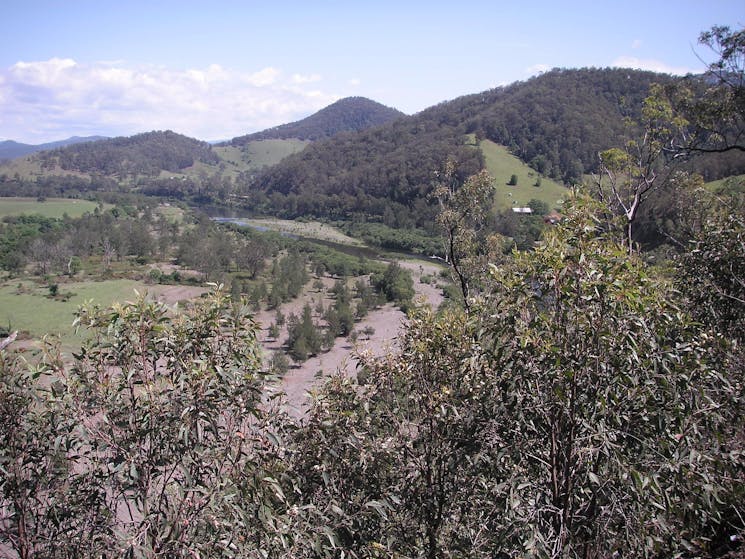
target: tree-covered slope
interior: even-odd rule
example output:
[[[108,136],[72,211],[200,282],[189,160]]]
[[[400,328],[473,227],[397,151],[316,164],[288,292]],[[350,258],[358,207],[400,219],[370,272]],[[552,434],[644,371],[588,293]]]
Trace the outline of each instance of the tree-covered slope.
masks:
[[[234,138],[225,144],[236,146],[241,146],[256,140],[279,139],[287,139],[316,140],[330,137],[341,132],[359,131],[385,124],[404,116],[404,113],[363,97],[351,97],[342,99],[304,119],[296,122],[285,124],[259,132]]]
[[[208,143],[191,138],[169,131],[154,131],[127,137],[119,137],[92,143],[78,144],[40,153],[38,157],[43,167],[59,166],[63,169],[93,174],[126,176],[131,175],[157,175],[162,170],[176,172],[191,166],[197,161],[209,164],[218,164],[219,158]]]
[[[483,156],[476,145],[468,145],[458,129],[414,118],[396,120],[389,125],[357,133],[340,134],[331,139],[312,143],[301,152],[288,157],[253,180],[241,185],[254,208],[291,218],[306,215],[340,218],[352,215],[382,217],[386,224],[397,227],[433,225],[434,208],[428,203],[427,196],[438,171],[450,156],[456,160],[463,179],[483,168]]]
[[[673,77],[665,74],[625,69],[590,69],[573,70],[557,69],[524,82],[455,100],[442,106],[439,111],[460,116],[467,131],[508,147],[512,153],[543,174],[568,183],[580,182],[583,173],[594,172],[598,169],[598,153],[611,147],[623,145],[629,138],[638,137],[641,132],[631,123],[640,119],[644,99],[648,96],[652,84],[668,85],[685,82],[702,96],[705,89],[703,76]],[[744,172],[745,162],[727,154],[692,162],[691,169],[710,180]]]
[[[291,217],[308,213],[333,217],[335,213],[360,212],[382,216],[384,211],[398,213],[391,223],[397,226],[428,223],[432,214],[424,202],[436,174],[450,155],[464,163],[467,174],[483,167],[483,157],[467,138],[468,134],[508,146],[513,153],[542,174],[568,183],[581,180],[582,174],[596,168],[598,151],[623,143],[630,130],[624,120],[638,118],[651,84],[673,79],[666,75],[623,69],[583,69],[579,70],[555,70],[526,81],[445,102],[414,115],[368,131],[341,135],[313,145],[260,174],[256,179],[241,185],[259,206],[263,205]]]
[[[525,81],[463,97],[435,106],[424,113],[427,117],[443,124],[461,127],[463,131],[508,147],[512,153],[545,175],[570,183],[579,179],[583,173],[596,169],[598,152],[621,143],[631,131],[624,119],[639,119],[642,105],[652,83],[666,83],[673,79],[667,75],[627,69],[587,69],[556,69]]]

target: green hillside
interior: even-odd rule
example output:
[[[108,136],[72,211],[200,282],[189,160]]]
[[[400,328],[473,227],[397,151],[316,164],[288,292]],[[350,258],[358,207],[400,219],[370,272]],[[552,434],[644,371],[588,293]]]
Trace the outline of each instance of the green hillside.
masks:
[[[17,176],[24,180],[35,180],[40,177],[60,176],[75,177],[87,177],[87,174],[69,170],[65,170],[56,165],[42,167],[41,160],[35,155],[28,155],[5,161],[0,163],[0,176],[11,177]]]
[[[274,165],[289,155],[302,151],[309,142],[305,140],[291,139],[270,139],[253,141],[243,146],[218,146],[213,149],[220,159],[236,169],[247,170],[255,170]]]
[[[176,172],[161,170],[159,179],[174,177],[185,177],[195,180],[200,180],[205,177],[219,175],[235,181],[243,173],[256,173],[268,167],[275,165],[288,156],[303,150],[309,142],[295,139],[287,140],[265,140],[253,141],[243,146],[213,146],[212,150],[219,160],[215,163],[206,163],[198,160],[192,165]]]
[[[526,207],[531,199],[537,199],[543,201],[552,209],[560,207],[563,199],[567,193],[567,189],[557,182],[546,177],[542,177],[535,171],[509,152],[505,147],[488,140],[482,140],[479,145],[484,156],[486,169],[496,182],[495,206],[501,210],[512,207]],[[513,174],[517,177],[517,185],[507,185]],[[540,178],[540,186],[535,185]]]
[[[460,181],[484,167],[483,152],[464,142],[468,136],[489,140],[503,146],[541,175],[568,184],[580,180],[582,173],[596,169],[598,152],[624,143],[629,133],[628,119],[637,119],[651,83],[670,81],[671,77],[650,72],[610,69],[585,69],[581,70],[556,70],[526,81],[441,103],[409,117],[403,117],[382,126],[356,133],[341,134],[329,139],[311,144],[302,154],[289,156],[279,164],[262,171],[257,177],[238,181],[236,188],[249,207],[285,218],[307,215],[334,219],[356,215],[363,219],[382,219],[396,228],[418,227],[427,228],[433,222],[434,208],[426,203],[433,179],[448,159],[456,160]],[[536,179],[527,175],[526,167],[517,167],[518,189],[511,193],[500,189],[500,206],[505,207],[526,203],[532,198],[540,198],[555,208],[564,191],[529,189]],[[491,171],[496,175],[502,174],[501,167]],[[512,172],[501,180],[508,182]]]
[[[120,137],[86,143],[81,143],[49,151],[42,151],[36,156],[44,168],[58,166],[65,170],[110,176],[115,175],[120,177],[137,175],[156,176],[163,170],[177,172],[192,165],[197,161],[209,164],[216,164],[220,162],[208,143],[169,131],[154,131],[127,137]]]

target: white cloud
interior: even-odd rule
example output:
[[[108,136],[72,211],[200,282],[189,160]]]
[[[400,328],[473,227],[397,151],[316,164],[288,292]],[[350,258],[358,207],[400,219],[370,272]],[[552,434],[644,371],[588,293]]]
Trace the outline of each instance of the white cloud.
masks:
[[[540,64],[535,64],[525,69],[525,73],[531,75],[542,73],[547,71],[551,69],[550,65],[538,63]]]
[[[641,39],[636,39],[632,41],[631,48],[635,50],[640,48],[642,46],[643,42]]]
[[[276,82],[280,74],[279,70],[271,67],[268,67],[248,76],[246,81],[254,86],[259,87],[271,85]]]
[[[361,80],[358,78],[352,78],[348,82],[350,86],[355,87],[361,85]]]
[[[128,135],[149,130],[168,129],[206,140],[233,137],[302,118],[337,100],[339,96],[320,89],[317,85],[311,90],[307,84],[319,81],[321,77],[314,74],[285,77],[278,68],[268,67],[252,72],[239,72],[214,64],[204,68],[174,70],[159,66],[133,67],[118,61],[83,64],[66,58],[53,58],[45,61],[20,62],[0,71],[0,136],[31,143],[60,139],[72,135]]]
[[[11,67],[11,70],[16,77],[23,80],[28,84],[44,87],[53,84],[63,76],[67,71],[76,67],[76,62],[71,59],[65,59],[53,58],[47,61],[26,63],[26,62],[20,61]]]
[[[704,70],[701,68],[692,68],[671,66],[661,61],[650,59],[641,59],[629,56],[620,56],[613,61],[611,66],[615,67],[630,68],[651,71],[676,75],[685,75],[691,73],[697,73]]]

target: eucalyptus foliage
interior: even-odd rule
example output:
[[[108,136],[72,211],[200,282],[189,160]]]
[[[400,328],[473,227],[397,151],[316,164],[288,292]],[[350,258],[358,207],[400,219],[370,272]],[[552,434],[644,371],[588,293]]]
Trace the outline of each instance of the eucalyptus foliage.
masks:
[[[266,467],[273,464],[275,449],[262,412],[263,386],[255,325],[245,308],[233,304],[220,289],[186,313],[176,314],[166,306],[143,298],[103,310],[87,304],[80,309],[76,322],[90,331],[90,338],[69,365],[53,358],[43,361],[32,377],[10,356],[2,355],[2,422],[15,428],[6,431],[0,453],[2,466],[2,540],[21,557],[191,557],[242,556],[259,551],[271,530],[264,527],[272,502]]]
[[[467,557],[572,557],[716,555],[743,535],[743,441],[735,435],[742,426],[742,374],[728,367],[715,337],[676,304],[677,294],[618,243],[603,237],[595,205],[583,200],[534,252],[515,254],[514,265],[491,269],[490,292],[474,301],[468,313],[449,312],[439,318],[424,311],[412,317],[398,356],[363,360],[362,387],[340,379],[330,386],[315,407],[298,453],[296,480],[308,518],[331,533],[320,550],[334,556]]]

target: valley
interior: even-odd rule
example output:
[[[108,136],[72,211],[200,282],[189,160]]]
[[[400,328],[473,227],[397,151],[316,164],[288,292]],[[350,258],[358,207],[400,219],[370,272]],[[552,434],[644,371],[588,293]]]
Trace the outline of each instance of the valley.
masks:
[[[75,313],[80,305],[93,303],[104,308],[142,296],[169,306],[177,313],[179,307],[187,307],[207,292],[203,273],[183,267],[173,260],[159,260],[153,252],[146,263],[131,259],[120,259],[103,273],[96,258],[81,262],[78,256],[61,256],[40,276],[22,274],[20,278],[6,277],[0,284],[0,322],[7,332],[20,331],[16,347],[23,350],[31,362],[39,357],[45,337],[52,345],[57,338],[67,356],[78,351],[87,334],[73,327]],[[264,368],[271,370],[274,355],[288,352],[288,326],[286,321],[275,335],[270,333],[279,316],[300,316],[305,306],[313,308],[313,320],[319,329],[329,328],[324,311],[335,304],[334,286],[342,281],[351,289],[355,281],[369,282],[369,275],[356,275],[348,265],[328,270],[324,264],[314,266],[303,259],[299,263],[306,278],[289,301],[265,300],[275,288],[276,278],[268,277],[241,282],[244,275],[236,256],[231,255],[226,265],[234,269],[214,279],[230,289],[236,302],[240,296],[250,299],[259,332]],[[338,373],[354,375],[358,350],[378,355],[393,347],[406,315],[393,303],[379,304],[362,314],[360,305],[351,331],[342,337],[332,336],[322,351],[279,371],[280,383],[287,396],[288,409],[299,415],[308,407],[307,393],[326,376]],[[442,290],[435,283],[445,269],[442,265],[425,261],[412,261],[390,254],[383,260],[359,241],[324,223],[270,219],[213,218],[217,223],[214,227],[205,223],[206,230],[226,224],[237,230],[247,228],[270,238],[278,233],[277,243],[285,248],[258,265],[260,269],[268,270],[276,267],[298,243],[326,242],[318,248],[330,253],[347,248],[354,256],[338,253],[342,261],[376,259],[370,263],[382,267],[395,260],[413,276],[414,296],[418,303],[436,308],[442,301]],[[28,215],[37,215],[48,221],[83,217],[87,214],[116,211],[115,205],[99,206],[87,201],[63,199],[38,200],[6,198],[2,208],[6,217],[20,219]],[[193,213],[166,204],[149,209],[176,228],[195,219]],[[65,273],[65,259],[77,258],[76,270]],[[167,253],[177,248],[173,246],[164,248]],[[159,234],[153,229],[155,243]]]
[[[22,156],[0,165],[0,437],[0,555],[12,557],[278,557],[294,558],[692,557],[734,559],[745,550],[745,400],[742,375],[745,365],[744,33],[717,26],[700,38],[721,57],[706,74],[681,77],[625,68],[553,69],[526,80],[453,99],[409,115],[362,97],[342,98],[307,118],[213,144],[167,130],[77,143]],[[249,79],[274,80],[269,69]]]

